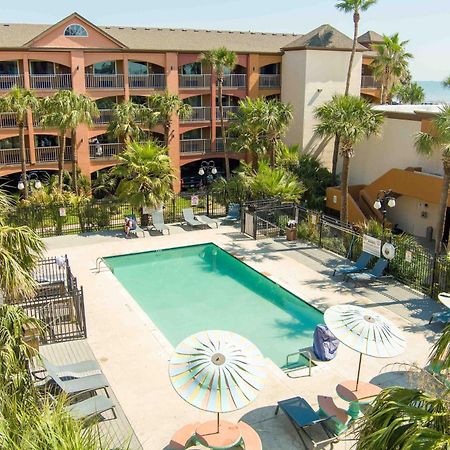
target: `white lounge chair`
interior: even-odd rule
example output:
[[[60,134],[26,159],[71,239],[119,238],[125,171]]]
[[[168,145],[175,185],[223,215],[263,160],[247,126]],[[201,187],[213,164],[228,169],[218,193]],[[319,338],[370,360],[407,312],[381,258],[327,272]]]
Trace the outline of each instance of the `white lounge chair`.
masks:
[[[199,221],[207,225],[211,228],[213,228],[213,226],[216,228],[220,227],[219,226],[219,221],[211,218],[205,215],[198,215],[194,217]]]
[[[152,228],[156,229],[158,231],[162,234],[164,234],[164,231],[167,231],[167,234],[170,234],[170,230],[169,228],[164,222],[163,212],[161,211],[154,210],[151,214],[152,218]]]
[[[204,227],[205,225],[206,224],[196,219],[194,215],[193,210],[192,208],[185,208],[182,210],[185,223],[186,223],[192,227]]]

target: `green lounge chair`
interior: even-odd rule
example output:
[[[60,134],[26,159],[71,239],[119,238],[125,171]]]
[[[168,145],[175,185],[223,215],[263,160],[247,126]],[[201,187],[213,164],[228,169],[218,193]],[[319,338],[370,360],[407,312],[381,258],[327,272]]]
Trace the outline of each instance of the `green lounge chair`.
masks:
[[[184,220],[188,225],[195,228],[196,227],[203,227],[206,225],[205,224],[197,220],[194,215],[193,210],[192,208],[184,208],[182,211]]]
[[[333,272],[333,277],[337,273],[347,275],[351,273],[356,273],[361,272],[366,269],[369,263],[373,256],[363,251],[355,263],[341,268],[335,268]]]
[[[194,217],[199,221],[207,225],[211,228],[213,228],[213,226],[216,228],[220,227],[219,226],[219,221],[211,218],[205,215],[198,215]]]
[[[79,374],[91,372],[101,372],[101,369],[97,361],[93,360],[86,360],[74,363],[62,365],[57,365],[50,362],[46,357],[40,356],[44,367],[48,372],[56,373],[60,377],[65,374],[73,374],[77,377],[79,377]]]
[[[85,400],[66,406],[65,409],[69,412],[72,417],[79,420],[88,419],[101,414],[109,410],[111,410],[113,414],[113,418],[116,419],[117,417],[114,409],[115,405],[113,401],[109,398],[102,395],[95,395]]]
[[[383,276],[384,272],[388,265],[388,260],[384,259],[385,258],[380,258],[376,263],[372,270],[368,272],[352,273],[346,275],[346,280],[351,279],[355,284],[358,282],[369,282],[381,279],[384,275]]]
[[[153,228],[158,231],[162,234],[164,234],[164,231],[167,231],[167,234],[170,234],[170,230],[169,228],[164,222],[163,212],[161,211],[154,210],[151,214],[152,218],[152,228]]]

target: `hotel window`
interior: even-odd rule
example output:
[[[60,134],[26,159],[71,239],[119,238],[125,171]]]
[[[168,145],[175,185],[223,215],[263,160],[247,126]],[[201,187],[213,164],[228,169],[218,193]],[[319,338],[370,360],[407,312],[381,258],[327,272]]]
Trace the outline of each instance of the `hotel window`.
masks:
[[[95,75],[101,75],[105,74],[108,75],[112,75],[116,74],[116,62],[114,61],[103,61],[105,62],[95,63],[93,66],[93,71]]]
[[[202,105],[202,96],[191,96],[193,97],[189,97],[183,100],[184,103],[188,104],[193,107],[201,107]]]
[[[18,66],[18,62],[16,61],[0,61],[0,75],[18,75],[19,73]]]
[[[64,32],[64,36],[79,37],[87,37],[88,33],[86,29],[81,25],[77,24],[71,24],[66,28]]]
[[[143,62],[132,61],[128,61],[128,73],[131,75],[148,75],[149,73],[148,67],[147,63]]]
[[[180,73],[184,75],[198,75],[202,74],[202,67],[200,62],[193,62],[195,63],[186,64],[180,67]]]

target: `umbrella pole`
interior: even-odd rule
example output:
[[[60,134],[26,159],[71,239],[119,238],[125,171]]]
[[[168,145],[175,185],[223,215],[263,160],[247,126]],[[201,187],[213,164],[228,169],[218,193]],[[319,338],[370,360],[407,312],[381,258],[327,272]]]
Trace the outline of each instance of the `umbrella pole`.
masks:
[[[362,359],[362,353],[360,353],[359,363],[358,368],[356,384],[356,390],[358,390],[358,389],[360,374]]]
[[[218,434],[220,430],[219,425],[220,418],[220,414],[218,411],[217,416],[217,432]]]

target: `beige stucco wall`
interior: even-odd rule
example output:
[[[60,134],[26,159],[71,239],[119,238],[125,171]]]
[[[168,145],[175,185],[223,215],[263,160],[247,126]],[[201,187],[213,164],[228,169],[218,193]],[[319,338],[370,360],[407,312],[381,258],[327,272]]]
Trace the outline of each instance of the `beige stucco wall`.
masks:
[[[314,112],[317,107],[330,100],[334,94],[344,94],[350,51],[299,50],[286,52],[282,58],[283,69],[282,74],[282,86],[281,101],[292,103],[294,110],[294,119],[286,137],[286,142],[290,145],[299,144],[302,150],[314,154],[320,157],[324,164],[331,168],[333,145],[332,141],[327,143],[315,136],[314,129],[317,122],[314,118]],[[350,94],[360,95],[362,55],[357,53],[354,60],[350,90]]]

